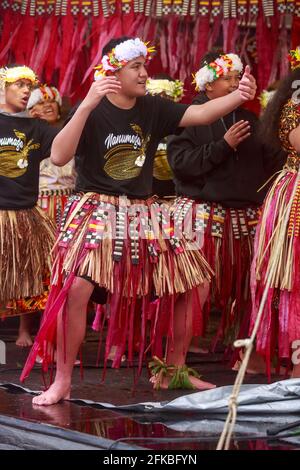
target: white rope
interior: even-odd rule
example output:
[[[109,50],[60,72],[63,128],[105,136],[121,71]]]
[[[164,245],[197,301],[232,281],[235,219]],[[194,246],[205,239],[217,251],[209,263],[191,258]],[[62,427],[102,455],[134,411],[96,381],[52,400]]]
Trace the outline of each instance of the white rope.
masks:
[[[245,375],[253,347],[255,338],[260,324],[269,289],[273,275],[275,270],[280,249],[280,243],[278,243],[274,251],[274,255],[271,260],[269,270],[266,278],[266,282],[254,327],[250,338],[238,340],[234,342],[234,346],[238,348],[245,347],[245,353],[238,372],[228,404],[229,409],[225,424],[217,446],[217,450],[228,450],[230,445],[232,435],[237,417],[238,397]],[[272,235],[273,237],[275,232],[280,226],[283,227],[287,226],[289,219],[291,207],[294,199],[300,178],[300,173],[298,169],[298,172],[291,197],[288,204],[285,209],[284,214],[284,224],[278,224]],[[281,237],[285,236],[285,232],[283,232]]]

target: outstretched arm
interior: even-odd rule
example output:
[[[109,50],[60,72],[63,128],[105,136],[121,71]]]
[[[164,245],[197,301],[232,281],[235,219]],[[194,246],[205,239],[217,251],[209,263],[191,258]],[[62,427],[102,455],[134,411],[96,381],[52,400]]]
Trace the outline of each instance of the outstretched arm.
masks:
[[[191,105],[184,114],[179,124],[179,127],[184,127],[202,125],[208,125],[225,115],[226,115],[238,107],[246,101],[251,100],[255,97],[256,89],[256,82],[254,78],[250,73],[250,67],[246,66],[245,72],[239,84],[239,89],[223,97],[214,99],[201,105]]]
[[[58,166],[63,166],[71,160],[75,154],[85,124],[91,112],[98,104],[107,93],[117,93],[121,87],[120,82],[114,77],[104,77],[103,79],[93,82],[88,93],[70,120],[62,130],[58,134],[53,141],[50,158],[52,163]]]

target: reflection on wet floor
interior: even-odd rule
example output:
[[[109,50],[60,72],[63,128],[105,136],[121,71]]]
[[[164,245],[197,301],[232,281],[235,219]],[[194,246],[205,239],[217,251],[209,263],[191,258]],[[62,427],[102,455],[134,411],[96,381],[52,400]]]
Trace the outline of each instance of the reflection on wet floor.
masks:
[[[215,450],[217,442],[217,436],[209,433],[209,428],[204,428],[202,432],[179,432],[169,427],[165,423],[155,422],[153,416],[150,421],[147,416],[135,413],[131,415],[108,410],[101,410],[68,402],[59,403],[50,407],[42,407],[32,406],[30,394],[10,393],[0,388],[0,415],[16,417],[37,423],[44,423],[54,426],[116,441],[120,440],[129,444],[135,444],[149,449],[188,450]],[[231,445],[231,449],[240,450],[291,450],[297,447],[289,444],[261,439],[249,439],[245,436],[236,436]]]
[[[209,419],[198,418],[187,414],[162,416],[94,408],[66,401],[50,407],[42,407],[32,406],[32,396],[25,393],[12,393],[0,387],[0,415],[17,418],[36,423],[44,423],[53,426],[115,441],[120,440],[129,444],[141,446],[150,449],[173,450],[214,450],[223,424],[221,419],[218,426],[211,427]],[[148,373],[145,369],[134,387],[135,369],[124,366],[118,370],[108,369],[105,382],[101,383],[102,369],[93,366],[99,342],[93,335],[89,335],[83,347],[84,363],[86,367],[82,378],[79,368],[75,369],[72,391],[72,398],[90,399],[99,402],[107,402],[117,405],[154,401],[167,401],[192,392],[179,390],[153,391],[150,386]],[[233,384],[236,373],[222,359],[222,354],[207,354],[203,355],[191,354],[188,362],[199,371],[207,381],[215,382],[219,386]],[[28,352],[16,347],[8,332],[6,332],[7,358],[7,365],[0,365],[0,383],[12,383],[19,384],[19,376]],[[296,444],[263,439],[263,435],[256,436],[237,433],[231,443],[231,448],[238,450],[289,450],[297,448]],[[32,390],[43,390],[43,382],[40,368],[37,364],[25,385]],[[267,383],[266,376],[247,376],[245,383]],[[189,423],[186,427],[182,425],[182,421]],[[274,376],[274,381],[280,379]]]

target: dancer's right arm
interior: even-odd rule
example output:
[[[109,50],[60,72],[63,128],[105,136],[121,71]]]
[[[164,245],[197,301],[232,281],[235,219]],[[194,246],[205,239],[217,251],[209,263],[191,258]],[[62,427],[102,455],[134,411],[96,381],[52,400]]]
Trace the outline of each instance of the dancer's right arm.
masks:
[[[93,109],[97,106],[104,96],[110,93],[117,93],[121,87],[120,82],[114,77],[104,77],[101,79],[94,82],[91,86],[88,93],[70,120],[54,139],[51,151],[51,162],[58,166],[62,166],[69,162],[74,157],[83,129],[88,118]]]

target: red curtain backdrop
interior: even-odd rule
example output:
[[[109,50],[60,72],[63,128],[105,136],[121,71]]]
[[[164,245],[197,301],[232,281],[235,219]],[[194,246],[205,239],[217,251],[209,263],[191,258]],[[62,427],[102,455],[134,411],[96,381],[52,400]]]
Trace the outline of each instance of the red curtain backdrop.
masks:
[[[175,78],[184,79],[186,92],[185,101],[189,101],[194,93],[192,85],[192,74],[197,71],[201,57],[209,50],[239,53],[245,63],[250,64],[257,79],[259,91],[286,74],[288,70],[287,53],[291,47],[296,47],[300,42],[300,1],[288,0],[153,0],[38,0],[0,0],[0,67],[10,63],[26,64],[34,69],[42,82],[52,83],[58,87],[63,95],[71,97],[73,102],[84,96],[93,78],[93,67],[100,62],[102,48],[110,39],[121,35],[138,36],[156,46],[157,53],[149,66],[149,75],[164,71]]]

